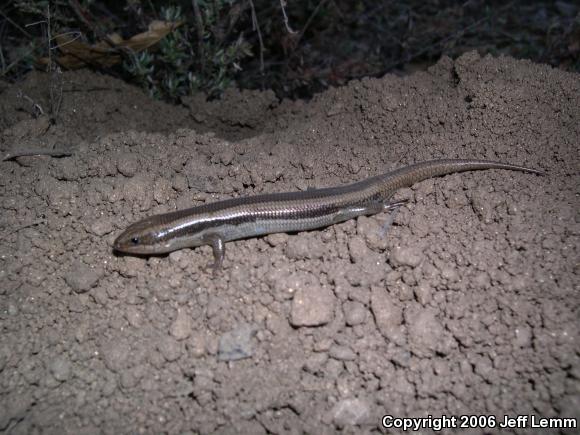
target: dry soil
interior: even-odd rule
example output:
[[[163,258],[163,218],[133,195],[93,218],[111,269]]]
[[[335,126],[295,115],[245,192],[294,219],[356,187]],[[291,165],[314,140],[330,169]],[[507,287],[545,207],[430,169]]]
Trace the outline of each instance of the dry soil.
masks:
[[[22,156],[0,163],[0,430],[9,433],[116,433],[223,434],[382,433],[381,416],[527,415],[580,418],[580,216],[579,212],[580,76],[542,65],[469,53],[454,61],[446,57],[427,71],[403,78],[364,79],[324,93],[307,102],[277,101],[271,93],[229,91],[223,101],[207,103],[200,98],[185,98],[181,107],[159,103],[114,79],[88,72],[66,73],[51,82],[55,88],[62,79],[62,101],[54,124],[48,120],[50,77],[34,72],[20,86],[4,86],[0,98],[0,150],[4,155],[38,148],[68,150],[72,156]],[[456,174],[422,182],[395,195],[410,200],[397,214],[363,217],[316,231],[273,235],[228,243],[224,270],[215,278],[203,268],[212,259],[209,246],[148,258],[116,255],[111,243],[127,224],[148,215],[224,198],[344,184],[422,160],[445,158],[487,158],[543,169],[547,176],[496,170]],[[527,427],[500,433],[533,433]],[[501,431],[473,429],[472,434]]]

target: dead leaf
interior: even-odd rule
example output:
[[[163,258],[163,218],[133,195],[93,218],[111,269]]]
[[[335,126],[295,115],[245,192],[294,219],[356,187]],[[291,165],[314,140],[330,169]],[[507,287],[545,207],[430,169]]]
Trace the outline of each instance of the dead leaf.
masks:
[[[151,22],[147,31],[138,34],[125,41],[118,33],[107,35],[107,39],[92,45],[87,44],[74,36],[70,34],[56,35],[55,40],[60,54],[56,58],[56,62],[62,67],[68,69],[76,69],[81,68],[87,65],[96,65],[107,68],[119,63],[122,59],[119,53],[119,49],[127,49],[137,53],[148,49],[156,44],[163,38],[183,24],[184,21],[176,22],[156,21]],[[38,63],[42,65],[48,65],[49,61],[48,56],[38,59]]]

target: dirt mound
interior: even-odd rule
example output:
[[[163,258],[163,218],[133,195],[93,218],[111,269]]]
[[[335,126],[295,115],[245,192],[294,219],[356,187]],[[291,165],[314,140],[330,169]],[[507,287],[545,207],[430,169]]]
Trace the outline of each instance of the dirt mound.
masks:
[[[25,148],[63,146],[74,154],[68,157],[28,156],[1,162],[0,353],[0,432],[144,433],[380,433],[382,416],[407,417],[484,415],[580,418],[580,384],[579,201],[580,77],[541,65],[469,53],[455,61],[445,58],[427,71],[404,78],[365,79],[325,93],[306,103],[274,100],[270,95],[234,93],[221,104],[188,99],[186,108],[174,108],[153,101],[111,78],[76,72],[75,91],[65,92],[59,121],[53,126],[43,117],[33,119],[13,86],[3,92],[0,150],[16,152]],[[457,174],[426,181],[395,195],[410,202],[395,215],[363,217],[324,229],[292,235],[280,234],[228,243],[224,270],[216,279],[202,268],[212,259],[209,247],[178,251],[166,256],[144,258],[114,255],[112,241],[128,223],[151,214],[235,196],[340,185],[419,161],[443,157],[488,158],[546,170],[547,177],[499,170]],[[32,100],[43,100],[44,83],[34,73],[24,87]]]

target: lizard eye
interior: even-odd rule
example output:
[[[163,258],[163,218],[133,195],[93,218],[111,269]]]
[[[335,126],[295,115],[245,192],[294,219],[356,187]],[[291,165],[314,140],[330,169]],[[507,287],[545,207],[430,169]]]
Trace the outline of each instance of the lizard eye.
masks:
[[[137,237],[133,237],[132,236],[131,241],[133,245],[138,245],[139,243],[139,238]]]

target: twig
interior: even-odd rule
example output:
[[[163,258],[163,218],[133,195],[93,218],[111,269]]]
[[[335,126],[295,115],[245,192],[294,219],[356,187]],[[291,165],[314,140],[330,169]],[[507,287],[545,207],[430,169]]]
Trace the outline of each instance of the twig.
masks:
[[[200,70],[203,77],[205,68],[205,59],[203,41],[203,23],[199,6],[198,0],[192,0],[192,5],[196,22],[196,30],[198,38],[198,44],[199,58],[201,61],[200,66]]]
[[[308,28],[317,14],[321,7],[325,4],[327,0],[321,0],[316,7],[308,19],[302,30],[300,31],[296,40],[294,43],[294,47],[298,47],[300,41]]]
[[[47,219],[45,218],[39,218],[27,224],[24,224],[14,229],[3,237],[8,236],[15,233],[27,228],[38,225],[47,223]]]
[[[49,94],[49,116],[52,124],[56,123],[63,97],[62,86],[62,82],[59,80],[60,87],[56,82],[56,77],[60,78],[60,68],[55,66],[53,62],[52,53],[53,49],[52,44],[51,23],[50,4],[48,4],[46,11],[46,24],[47,30],[46,30],[48,54]]]
[[[27,95],[20,89],[19,89],[17,93],[17,97],[20,98],[24,99],[29,102],[32,106],[34,110],[34,116],[37,117],[40,115],[44,115],[44,111],[41,105],[35,102],[32,98]]]
[[[289,23],[288,17],[285,10],[286,2],[286,0],[280,0],[280,4],[284,19],[284,23],[287,30],[289,34],[294,34],[297,32],[293,30],[290,28]]]
[[[38,156],[45,155],[53,157],[64,157],[71,156],[73,152],[62,150],[51,150],[39,148],[30,148],[7,153],[2,159],[2,161],[7,161],[12,160],[19,157],[28,156]]]
[[[27,38],[32,39],[33,39],[32,35],[30,34],[23,28],[18,24],[8,17],[4,12],[0,10],[0,14],[4,19],[15,27],[23,33]]]
[[[260,72],[263,77],[264,73],[264,53],[265,49],[259,24],[256,14],[254,5],[252,0],[248,0],[251,8],[251,14],[252,20],[253,30],[257,32],[259,42],[260,50]]]

